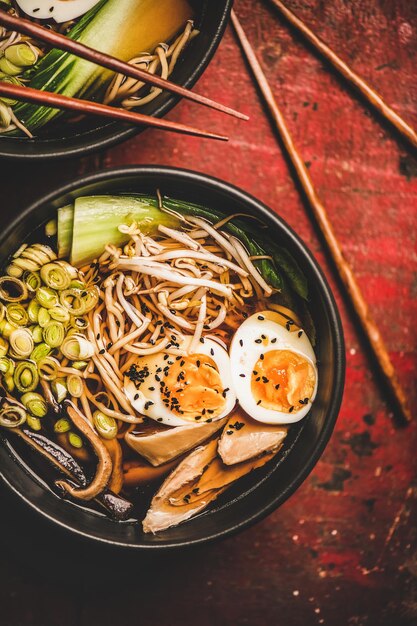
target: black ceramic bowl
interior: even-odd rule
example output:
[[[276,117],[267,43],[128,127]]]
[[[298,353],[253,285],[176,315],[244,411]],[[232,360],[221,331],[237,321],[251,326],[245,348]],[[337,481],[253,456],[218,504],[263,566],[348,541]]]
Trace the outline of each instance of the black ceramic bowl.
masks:
[[[305,245],[285,222],[262,203],[244,192],[226,183],[199,173],[166,167],[142,166],[108,170],[82,178],[37,201],[12,223],[0,237],[1,251],[0,264],[16,249],[29,234],[55,214],[55,209],[82,195],[124,192],[154,192],[158,187],[165,195],[204,204],[227,213],[244,212],[261,218],[275,236],[277,242],[285,246],[296,259],[305,273],[309,283],[310,299],[309,308],[316,327],[318,339],[316,350],[319,366],[319,385],[316,400],[308,416],[290,429],[283,451],[265,467],[246,477],[219,498],[210,510],[179,526],[156,535],[144,535],[138,523],[116,523],[99,514],[86,510],[60,498],[33,478],[16,460],[14,450],[5,439],[0,447],[0,476],[17,495],[46,518],[73,532],[94,540],[142,550],[162,549],[202,543],[234,533],[262,518],[283,503],[299,486],[316,464],[330,437],[339,411],[344,386],[344,349],[343,334],[338,312],[330,289],[317,263]]]
[[[0,158],[31,159],[49,159],[79,157],[104,149],[123,141],[140,132],[139,128],[116,122],[107,122],[95,117],[85,123],[70,127],[57,123],[51,131],[32,140],[25,138],[16,138],[0,135]],[[169,80],[190,89],[201,76],[214,54],[220,42],[227,24],[232,6],[234,0],[190,0],[196,11],[195,26],[201,30],[199,36],[194,38],[181,56]],[[162,117],[170,111],[181,97],[171,95],[167,92],[163,92],[156,99],[140,109],[140,113],[156,117]]]

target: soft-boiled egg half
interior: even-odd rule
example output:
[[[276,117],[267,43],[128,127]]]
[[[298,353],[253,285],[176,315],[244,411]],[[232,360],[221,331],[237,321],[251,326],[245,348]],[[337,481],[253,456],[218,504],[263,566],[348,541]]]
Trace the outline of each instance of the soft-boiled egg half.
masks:
[[[316,395],[318,380],[315,354],[306,333],[292,321],[273,311],[262,311],[251,316],[242,323],[235,334],[231,344],[230,357],[234,389],[240,405],[252,418],[261,422],[273,424],[285,424],[299,421],[307,414]]]
[[[29,16],[38,19],[54,19],[54,22],[61,23],[75,19],[83,15],[102,0],[16,0],[17,4],[21,10]]]
[[[139,413],[166,425],[176,426],[217,420],[227,415],[235,406],[236,398],[233,388],[229,355],[224,347],[216,341],[205,337],[199,344],[197,353],[175,356],[161,352],[153,355],[140,357],[127,373],[124,382],[125,392],[134,409]],[[181,347],[186,353],[192,341],[192,337],[187,337]]]

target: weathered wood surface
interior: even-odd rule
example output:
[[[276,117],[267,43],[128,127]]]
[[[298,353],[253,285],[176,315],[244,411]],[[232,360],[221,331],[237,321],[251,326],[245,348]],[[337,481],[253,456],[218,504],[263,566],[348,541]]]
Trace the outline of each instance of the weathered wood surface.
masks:
[[[150,131],[101,155],[76,162],[21,166],[2,164],[2,221],[23,207],[28,200],[77,174],[124,163],[163,163],[200,170],[228,180],[262,199],[281,214],[308,243],[331,281],[342,314],[346,335],[348,369],[344,402],[334,435],[316,469],[292,498],[267,519],[241,535],[214,546],[149,562],[131,556],[123,566],[121,557],[104,551],[89,553],[84,545],[70,542],[58,531],[52,531],[2,489],[0,524],[0,623],[5,626],[79,626],[133,623],[155,625],[198,624],[202,626],[284,624],[300,625],[310,624],[380,626],[417,624],[417,543],[416,422],[405,429],[396,429],[363,343],[359,337],[320,242],[310,222],[229,29],[216,56],[198,86],[199,90],[249,114],[252,120],[246,124],[182,102],[169,117],[231,135],[230,144],[223,145]],[[277,97],[345,250],[385,337],[392,358],[416,416],[417,222],[417,159],[386,125],[378,123],[368,109],[281,21],[267,3],[239,0],[235,7],[276,89]],[[408,0],[288,0],[288,5],[298,13],[399,111],[416,128],[417,124],[417,13],[415,3]],[[78,577],[66,575],[78,569]]]

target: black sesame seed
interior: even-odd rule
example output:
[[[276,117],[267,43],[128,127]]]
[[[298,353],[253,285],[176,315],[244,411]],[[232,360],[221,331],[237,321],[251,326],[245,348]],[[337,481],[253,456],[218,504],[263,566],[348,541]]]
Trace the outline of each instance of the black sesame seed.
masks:
[[[271,343],[276,343],[277,339],[278,338],[273,338],[271,341]]]
[[[244,376],[245,378],[245,374],[243,373],[242,372],[239,376],[243,378]]]
[[[96,340],[99,340],[101,336],[99,332],[96,336]]]
[[[302,336],[303,332],[303,330],[300,330],[298,333],[298,337],[300,338]]]
[[[138,400],[139,399],[139,395],[137,392],[134,396],[134,401]]]
[[[258,320],[263,321],[265,319],[264,316],[260,315],[258,315]]]
[[[257,405],[260,405],[261,404],[261,400],[258,400],[257,403]]]
[[[231,430],[229,430],[227,431],[226,432],[227,435],[232,435],[233,433],[233,431]]]
[[[260,356],[260,360],[264,360],[264,354],[261,354]]]
[[[243,341],[241,338],[239,341],[240,346],[243,347]]]
[[[106,351],[105,349],[101,349],[99,352],[100,355],[104,354]]]
[[[294,406],[292,406],[289,408],[289,412],[292,413],[294,409]]]
[[[275,387],[276,391],[277,390],[280,388],[280,384],[276,384]]]
[[[203,337],[201,337],[200,340],[201,343],[204,343],[205,341]]]
[[[153,391],[156,389],[154,388],[156,387],[152,386],[148,388],[148,390]]]
[[[211,347],[210,352],[211,356],[214,356],[214,349],[212,348]]]
[[[262,343],[262,340],[261,339],[257,339],[256,338],[255,343],[260,344]]]

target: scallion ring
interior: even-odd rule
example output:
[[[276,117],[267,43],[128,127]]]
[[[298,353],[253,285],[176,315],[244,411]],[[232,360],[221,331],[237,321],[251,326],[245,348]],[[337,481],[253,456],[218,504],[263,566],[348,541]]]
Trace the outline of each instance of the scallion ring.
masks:
[[[35,293],[38,288],[41,287],[41,279],[39,273],[31,271],[27,271],[23,273],[22,279],[26,286],[29,292]]]
[[[27,308],[27,313],[30,321],[34,323],[38,323],[39,310],[40,312],[41,307],[38,302],[34,299],[32,300],[31,300]]]
[[[30,328],[35,345],[36,344],[41,343],[43,340],[43,330],[41,326],[37,325],[34,325],[30,327]]]
[[[73,335],[67,336],[61,346],[61,353],[67,358],[71,360],[83,360],[91,358],[94,354],[94,345],[81,334],[75,334]]]
[[[74,375],[76,374],[72,374],[67,377],[67,386],[69,394],[74,397],[78,398],[82,396],[84,390],[84,386],[83,381],[80,376]]]
[[[27,310],[19,303],[9,303],[6,308],[6,319],[11,323],[20,326],[26,326],[29,322],[29,318]]]
[[[13,331],[17,329],[19,327],[16,325],[11,323],[5,319],[0,322],[0,335],[1,335],[6,338],[9,338]]]
[[[59,404],[68,396],[67,389],[67,381],[63,378],[57,378],[51,382],[51,387],[53,392],[56,399]]]
[[[24,393],[20,399],[22,403],[32,416],[40,418],[44,417],[47,413],[47,404],[43,396],[38,393],[32,392]]]
[[[14,372],[15,366],[14,361],[10,358],[6,356],[2,356],[0,359],[0,372],[4,375],[11,374],[11,376]]]
[[[101,437],[108,440],[113,439],[117,436],[118,429],[116,420],[113,417],[106,415],[100,411],[95,411],[93,414],[93,419],[94,425],[97,431]]]
[[[82,298],[84,302],[85,306],[85,313],[89,312],[96,307],[99,299],[99,292],[98,288],[94,286],[94,287],[89,288],[86,292],[82,292]]]
[[[38,369],[39,375],[43,380],[52,381],[56,379],[59,367],[59,362],[56,358],[49,356],[44,357],[46,358],[41,359],[38,363]]]
[[[38,369],[36,365],[33,361],[25,360],[17,362],[13,377],[14,382],[18,391],[24,393],[35,390],[39,383],[39,378]]]
[[[66,323],[70,322],[71,318],[69,311],[62,306],[58,305],[48,310],[49,315],[52,319],[62,323]]]
[[[40,419],[31,415],[27,415],[27,419],[26,420],[27,424],[32,430],[36,431],[40,431],[42,427],[42,425]]]
[[[55,423],[54,427],[54,431],[57,433],[61,434],[69,432],[71,428],[71,424],[69,420],[65,418],[61,418]]]
[[[43,328],[43,336],[44,342],[52,348],[56,348],[61,345],[65,337],[65,330],[64,325],[60,322],[52,320]]]
[[[31,360],[36,362],[37,363],[43,359],[51,354],[52,350],[52,348],[47,344],[43,342],[35,346],[30,356]]]
[[[13,402],[5,401],[2,406],[0,410],[0,425],[7,428],[16,428],[21,426],[25,423],[27,418],[27,414],[23,406],[18,403]]]
[[[86,293],[78,289],[66,289],[61,291],[59,297],[61,305],[65,307],[69,311],[71,315],[76,316],[82,316],[85,312],[85,302],[80,294]]]
[[[34,349],[34,343],[31,332],[25,328],[18,328],[12,332],[9,339],[10,343],[10,347],[12,352],[15,357],[20,359],[29,357]]]
[[[63,261],[55,261],[57,262],[48,263],[43,266],[40,271],[41,278],[46,285],[52,289],[60,291],[66,289],[70,286],[71,282],[77,275],[77,270],[67,262]]]
[[[51,317],[49,313],[49,310],[43,307],[42,306],[39,310],[38,317],[38,324],[43,328],[51,321]]]
[[[0,279],[0,299],[7,302],[20,302],[27,299],[28,295],[28,291],[26,285],[18,278],[11,276],[2,276]]]
[[[85,330],[89,325],[89,323],[87,319],[83,317],[73,317],[71,320],[71,325],[78,330]]]
[[[49,309],[58,305],[59,303],[59,299],[57,291],[49,287],[42,286],[36,290],[36,298],[39,304],[44,308]]]

